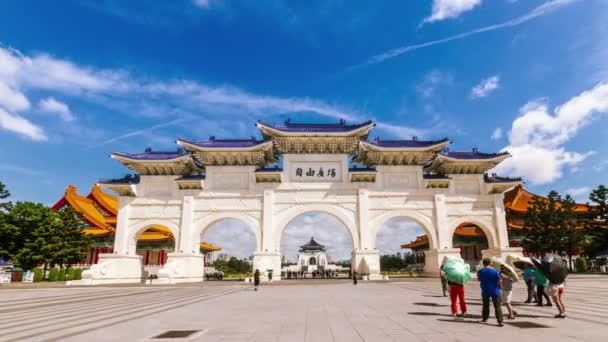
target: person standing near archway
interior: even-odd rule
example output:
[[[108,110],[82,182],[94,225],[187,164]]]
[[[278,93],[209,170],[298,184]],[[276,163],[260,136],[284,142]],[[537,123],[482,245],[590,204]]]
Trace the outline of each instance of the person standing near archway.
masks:
[[[355,271],[352,272],[353,284],[356,285],[357,285],[358,281],[357,276],[357,272]]]
[[[254,273],[254,290],[257,291],[258,287],[260,284],[260,273],[259,269],[256,269]]]

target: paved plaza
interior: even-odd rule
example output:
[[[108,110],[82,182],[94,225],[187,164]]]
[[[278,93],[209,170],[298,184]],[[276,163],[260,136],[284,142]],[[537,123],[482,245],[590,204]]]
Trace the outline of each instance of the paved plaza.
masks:
[[[492,318],[485,324],[478,323],[481,309],[477,282],[467,284],[469,312],[473,317],[456,321],[450,316],[449,300],[441,296],[439,281],[435,279],[417,279],[398,281],[353,284],[343,281],[285,281],[263,286],[257,293],[252,287],[232,282],[207,282],[195,285],[165,286],[115,286],[79,288],[0,288],[0,341],[298,341],[556,341],[605,341],[608,331],[608,276],[571,276],[568,280],[565,300],[569,317],[564,320],[554,320],[555,308],[542,308],[521,304],[525,292],[522,284],[517,284],[514,295],[519,317],[500,328]],[[186,338],[153,339],[158,335],[171,330],[201,330]],[[542,327],[525,328],[529,323],[536,323]]]

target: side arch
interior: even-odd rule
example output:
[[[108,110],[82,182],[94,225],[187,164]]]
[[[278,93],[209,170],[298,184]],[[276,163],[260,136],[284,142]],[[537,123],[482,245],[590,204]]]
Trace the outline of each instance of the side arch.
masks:
[[[260,221],[246,214],[239,212],[218,212],[206,216],[194,222],[191,236],[189,241],[192,241],[191,250],[196,253],[200,252],[198,247],[201,240],[201,236],[213,225],[223,220],[230,219],[238,220],[246,224],[251,229],[254,234],[256,242],[256,251],[260,251],[262,240],[262,236],[261,232]]]
[[[376,249],[376,243],[377,235],[382,225],[389,220],[395,218],[403,218],[411,220],[415,222],[422,227],[429,238],[429,247],[431,250],[437,248],[437,237],[436,230],[430,218],[415,211],[409,210],[390,210],[382,214],[371,220],[369,226],[371,229],[368,234],[368,238],[372,247]]]
[[[307,204],[305,205],[297,205],[288,209],[282,214],[278,224],[274,233],[274,243],[275,251],[279,252],[280,248],[281,238],[286,227],[294,220],[303,214],[315,212],[321,212],[333,216],[343,223],[349,232],[353,243],[353,250],[360,246],[360,240],[355,222],[354,213],[351,212],[337,205]]]
[[[447,237],[450,242],[450,246],[453,239],[454,233],[457,227],[464,223],[470,223],[475,225],[479,227],[484,233],[488,242],[488,248],[498,248],[496,241],[497,241],[495,229],[491,219],[486,219],[482,217],[461,216],[453,219],[449,221],[448,237]]]
[[[178,248],[179,234],[180,230],[178,224],[168,220],[150,219],[139,221],[129,227],[129,231],[127,241],[127,252],[131,255],[136,253],[136,248],[138,239],[140,235],[148,229],[156,225],[165,227],[170,230],[173,236],[175,243],[175,249],[177,252]]]

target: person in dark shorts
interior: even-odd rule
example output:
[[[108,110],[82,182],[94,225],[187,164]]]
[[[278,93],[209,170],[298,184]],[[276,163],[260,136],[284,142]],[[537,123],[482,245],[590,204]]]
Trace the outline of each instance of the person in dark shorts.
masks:
[[[502,280],[499,274],[495,269],[491,267],[491,260],[488,258],[483,258],[483,268],[480,269],[478,273],[478,281],[479,279],[482,295],[482,301],[483,305],[482,310],[482,322],[486,323],[489,317],[490,311],[489,302],[492,301],[495,311],[498,326],[503,327],[503,316],[501,304],[501,293],[500,288],[502,284]]]

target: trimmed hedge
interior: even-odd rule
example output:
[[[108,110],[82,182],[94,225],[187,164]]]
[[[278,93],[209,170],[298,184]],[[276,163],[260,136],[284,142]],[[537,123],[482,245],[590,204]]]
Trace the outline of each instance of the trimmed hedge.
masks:
[[[43,271],[40,267],[36,267],[33,269],[34,277],[34,282],[38,282],[42,281],[43,277]]]
[[[587,261],[584,257],[580,257],[576,259],[575,266],[576,271],[580,273],[587,272],[588,268]]]
[[[67,277],[66,280],[74,280],[75,273],[75,269],[72,267],[71,267],[67,269],[66,272]]]
[[[76,268],[74,272],[74,279],[72,280],[80,280],[82,279],[81,275],[83,270],[82,268]]]
[[[58,279],[56,280],[61,281],[65,281],[66,277],[65,278],[66,273],[66,269],[64,268],[60,268],[59,271],[58,275]]]
[[[49,272],[48,279],[49,281],[54,282],[58,281],[59,277],[59,269],[58,269],[54,267],[52,268],[51,268]]]

